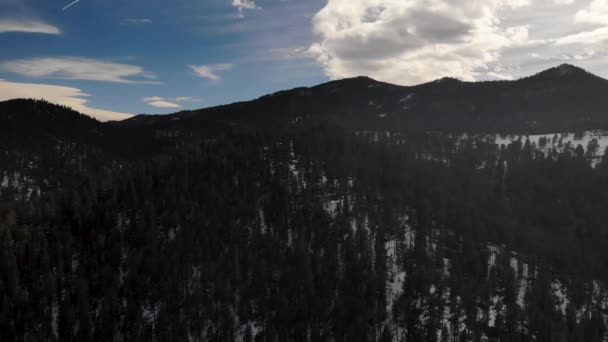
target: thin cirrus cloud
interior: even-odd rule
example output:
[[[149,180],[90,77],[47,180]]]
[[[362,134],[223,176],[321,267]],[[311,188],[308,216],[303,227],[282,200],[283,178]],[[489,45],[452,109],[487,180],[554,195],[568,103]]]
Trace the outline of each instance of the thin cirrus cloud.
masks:
[[[96,59],[73,57],[63,57],[59,58],[39,58],[15,60],[0,63],[0,69],[23,76],[33,78],[49,78],[92,81],[134,84],[142,83],[147,84],[158,84],[161,82],[151,81],[157,77],[152,73],[148,72],[139,66],[110,62]]]
[[[62,8],[62,11],[64,11],[71,7],[79,2],[80,2],[80,0],[76,0],[72,2],[71,2]]]
[[[232,69],[232,64],[223,63],[225,64],[198,65],[190,65],[189,67],[194,71],[197,76],[208,79],[216,81],[221,79],[220,72],[225,71]]]
[[[179,102],[198,102],[202,101],[198,98],[194,97],[190,97],[183,96],[181,97],[177,97],[173,99],[174,101]]]
[[[151,19],[143,18],[128,18],[121,21],[121,25],[125,26],[130,25],[147,24],[151,24],[152,22],[152,20]]]
[[[183,108],[179,103],[188,102],[199,102],[200,100],[199,98],[193,97],[184,96],[166,99],[168,98],[157,96],[153,96],[151,97],[147,97],[142,99],[143,102],[150,106],[161,108]]]
[[[93,117],[101,121],[122,120],[131,117],[132,114],[117,112],[95,108],[88,106],[88,98],[90,95],[77,88],[44,84],[24,83],[11,82],[0,79],[0,101],[19,98],[29,98],[44,99],[53,103],[68,106],[75,110]]]
[[[33,33],[42,34],[57,35],[61,34],[61,30],[55,26],[49,24],[42,21],[21,19],[23,20],[9,19],[0,19],[0,33],[16,32],[23,33]]]

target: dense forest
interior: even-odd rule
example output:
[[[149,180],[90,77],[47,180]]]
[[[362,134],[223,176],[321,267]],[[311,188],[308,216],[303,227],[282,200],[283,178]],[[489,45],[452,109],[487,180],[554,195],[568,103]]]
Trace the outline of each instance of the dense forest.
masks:
[[[205,124],[151,122],[154,118],[144,117],[123,123],[100,123],[65,108],[38,101],[21,100],[0,104],[0,273],[0,341],[301,341],[608,341],[605,322],[608,312],[608,229],[608,157],[594,139],[587,146],[575,145],[559,136],[534,142],[524,138],[499,146],[494,135],[455,133],[417,128],[365,129],[314,116],[293,117],[269,127],[243,121],[206,119]]]

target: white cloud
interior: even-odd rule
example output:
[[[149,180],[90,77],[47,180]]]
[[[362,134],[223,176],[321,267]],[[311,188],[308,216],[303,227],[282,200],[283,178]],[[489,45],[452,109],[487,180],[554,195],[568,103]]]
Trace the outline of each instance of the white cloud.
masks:
[[[326,5],[313,17],[313,30],[317,38],[304,50],[298,47],[273,50],[286,58],[315,58],[329,77],[333,79],[365,75],[384,81],[407,85],[425,82],[447,76],[457,77],[463,80],[510,79],[528,75],[568,60],[601,76],[608,77],[608,0],[491,0],[477,1],[455,0],[328,0]]]
[[[147,104],[154,107],[163,108],[180,108],[182,107],[178,104],[170,102],[164,101],[151,101],[153,102],[148,102]]]
[[[580,45],[591,45],[604,43],[608,41],[608,25],[591,31],[586,31],[578,33],[565,36],[560,38],[555,41],[556,45],[569,45],[573,44]]]
[[[139,83],[158,84],[159,82],[149,80],[157,77],[153,74],[146,71],[140,66],[110,62],[96,59],[73,57],[62,57],[60,58],[39,58],[15,60],[0,63],[0,69],[18,74],[23,76],[35,78],[52,78],[95,81],[122,83]]]
[[[41,21],[31,20],[0,19],[0,33],[14,32],[31,33],[35,33],[57,35],[61,33],[61,32],[58,28],[54,26]]]
[[[151,24],[152,22],[152,20],[151,19],[143,18],[140,19],[136,18],[128,18],[121,21],[121,25],[126,26],[126,25],[135,24]]]
[[[363,75],[398,84],[411,84],[425,82],[448,75],[465,80],[474,80],[492,63],[498,60],[502,49],[529,44],[529,25],[502,26],[499,12],[516,10],[529,5],[527,0],[489,0],[485,1],[449,0],[329,0],[326,6],[313,17],[314,32],[320,39],[308,49],[323,66],[325,73],[333,79]]]
[[[495,79],[500,80],[512,80],[515,78],[511,75],[507,74],[505,74],[493,71],[491,71],[487,73],[487,75]]]
[[[162,101],[164,101],[164,98],[158,96],[155,96],[151,97],[146,97],[142,99],[145,102]]]
[[[218,72],[225,71],[232,69],[232,64],[214,64],[210,65],[190,65],[189,67],[195,72],[197,76],[208,79],[213,80],[219,80],[222,78],[218,74]]]
[[[11,82],[0,80],[0,101],[18,98],[30,98],[43,99],[53,103],[64,105],[82,113],[96,118],[102,121],[115,120],[122,120],[131,117],[132,114],[117,112],[88,107],[88,99],[82,97],[89,97],[90,95],[82,92],[80,89],[68,87],[44,84],[22,83]]]
[[[201,100],[196,97],[186,96],[182,96],[171,98],[166,98],[158,96],[154,96],[150,97],[142,98],[142,101],[151,106],[161,108],[183,108],[179,103],[188,102],[198,102]]]
[[[606,25],[608,24],[608,0],[594,0],[585,8],[577,12],[575,16],[575,22],[582,23],[586,23]]]
[[[253,0],[233,0],[232,5],[234,7],[238,9],[240,18],[244,17],[243,11],[246,9],[248,10],[252,10],[259,9],[259,8]]]

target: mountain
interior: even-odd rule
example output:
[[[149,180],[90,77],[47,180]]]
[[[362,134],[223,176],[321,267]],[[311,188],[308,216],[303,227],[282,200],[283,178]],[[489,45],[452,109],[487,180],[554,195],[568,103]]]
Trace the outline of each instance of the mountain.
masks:
[[[52,104],[45,101],[19,99],[0,102],[0,166],[0,204],[4,200],[16,198],[30,198],[32,194],[41,194],[79,184],[87,177],[106,177],[141,158],[148,158],[158,153],[159,146],[158,139],[153,139],[153,132],[137,128],[121,127],[103,123],[65,107]]]
[[[162,116],[141,116],[120,122],[102,123],[66,108],[42,101],[17,100],[0,103],[0,341],[238,341],[334,342],[471,341],[608,341],[608,210],[608,156],[598,153],[599,143],[586,136],[584,142],[561,134],[535,140],[522,137],[497,145],[493,130],[520,133],[557,129],[602,128],[603,114],[598,110],[581,115],[563,108],[599,108],[605,80],[566,64],[517,81],[470,83],[448,78],[412,87],[400,87],[361,77],[280,92],[253,101]],[[475,104],[474,114],[463,110]]]
[[[138,116],[125,121],[124,125],[146,125],[160,127],[179,127],[241,124],[255,126],[266,125],[279,126],[304,118],[331,120],[346,127],[361,129],[371,128],[386,129],[422,129],[479,132],[557,132],[590,128],[608,127],[608,115],[604,110],[608,105],[608,100],[604,95],[608,89],[608,81],[574,66],[565,64],[528,77],[513,81],[463,82],[455,79],[447,78],[415,86],[397,86],[363,77],[334,81],[309,88],[298,88],[261,97],[256,100],[162,116]]]

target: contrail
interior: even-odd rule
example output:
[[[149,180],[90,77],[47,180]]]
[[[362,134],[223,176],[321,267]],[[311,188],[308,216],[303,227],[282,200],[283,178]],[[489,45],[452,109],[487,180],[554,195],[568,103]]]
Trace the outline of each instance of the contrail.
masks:
[[[64,11],[68,8],[79,2],[81,0],[76,0],[74,1],[63,8],[62,11]]]

